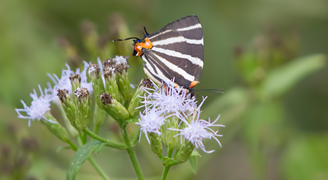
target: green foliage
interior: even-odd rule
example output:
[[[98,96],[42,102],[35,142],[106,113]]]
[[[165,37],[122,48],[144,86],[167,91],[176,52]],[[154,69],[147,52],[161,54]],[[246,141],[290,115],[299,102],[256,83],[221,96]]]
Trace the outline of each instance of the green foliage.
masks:
[[[189,163],[194,174],[196,174],[198,169],[198,157],[202,157],[201,156],[195,149],[192,153],[190,158],[189,159]]]
[[[284,153],[283,158],[282,165],[280,170],[282,171],[285,178],[288,179],[296,179],[300,180],[317,179],[328,179],[328,158],[327,154],[328,150],[328,138],[327,134],[319,133],[314,133],[307,136],[301,136],[294,139],[291,142]]]
[[[83,163],[87,160],[91,153],[91,152],[95,150],[96,153],[99,153],[102,149],[104,147],[104,143],[101,142],[96,140],[92,140],[94,141],[90,141],[78,149],[74,155],[72,159],[68,170],[67,173],[66,179],[69,180],[74,180],[76,177],[79,170]]]
[[[267,77],[264,81],[262,87],[262,93],[264,97],[272,97],[281,96],[289,90],[298,82],[303,78],[312,73],[318,70],[323,68],[326,64],[327,59],[325,55],[321,54],[313,55],[302,57],[290,62],[284,66],[278,67],[268,73]]]

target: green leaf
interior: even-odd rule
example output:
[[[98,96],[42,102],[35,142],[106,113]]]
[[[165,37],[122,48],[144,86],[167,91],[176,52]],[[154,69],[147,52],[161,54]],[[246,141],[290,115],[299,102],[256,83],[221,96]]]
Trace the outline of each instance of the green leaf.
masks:
[[[68,170],[66,179],[69,180],[73,180],[75,179],[78,172],[83,163],[86,161],[92,151],[97,149],[99,152],[100,147],[103,146],[104,143],[101,142],[96,140],[94,140],[87,143],[78,149],[74,155],[71,162],[70,166]]]
[[[311,73],[316,71],[319,69],[324,67],[326,63],[326,56],[319,54],[315,55],[312,55],[300,58],[290,62],[282,67],[279,67],[269,72],[267,77],[263,83],[262,92],[264,97],[270,97],[277,96],[281,95],[286,92],[292,87],[300,80]]]
[[[66,149],[71,149],[71,147],[69,146],[59,146],[56,151],[58,154],[61,150]]]
[[[101,152],[105,145],[105,143],[103,143],[101,144],[97,146],[96,145],[95,152],[96,153],[97,153]]]
[[[194,150],[191,155],[192,156],[196,156],[201,157],[201,156],[198,152],[197,150]]]
[[[198,161],[197,156],[191,156],[189,159],[189,163],[191,166],[192,171],[195,175],[197,173],[198,165]]]

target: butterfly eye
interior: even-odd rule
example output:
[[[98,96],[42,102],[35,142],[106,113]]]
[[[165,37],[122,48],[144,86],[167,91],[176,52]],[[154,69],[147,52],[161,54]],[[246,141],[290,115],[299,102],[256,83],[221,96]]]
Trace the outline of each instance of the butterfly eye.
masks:
[[[140,43],[142,41],[139,39],[138,38],[137,43]]]
[[[138,53],[135,49],[133,52],[133,56],[137,56]]]

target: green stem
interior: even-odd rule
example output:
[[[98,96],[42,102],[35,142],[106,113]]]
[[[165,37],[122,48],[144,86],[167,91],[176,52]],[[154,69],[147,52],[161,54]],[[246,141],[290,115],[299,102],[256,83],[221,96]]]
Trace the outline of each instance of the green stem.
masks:
[[[69,144],[74,151],[77,151],[78,149],[78,147],[71,141],[66,142]]]
[[[128,136],[127,130],[126,129],[126,125],[124,125],[121,130],[122,130],[122,134],[124,138],[125,142],[128,147],[127,149],[129,156],[134,168],[139,180],[143,180],[144,179],[138,162],[136,157],[136,153],[135,155],[134,149],[132,145]]]
[[[140,127],[138,131],[132,139],[131,141],[133,148],[135,146],[139,139],[140,129]]]
[[[96,134],[98,134],[98,131],[100,126],[96,125],[95,124],[93,132]]]
[[[105,143],[105,145],[110,147],[123,150],[123,149],[127,149],[128,147],[127,145],[120,143],[115,143],[98,135],[91,131],[87,128],[86,129],[85,127],[84,132],[87,134],[91,137],[95,139]]]
[[[80,137],[77,137],[77,141],[79,145],[79,146],[83,146],[83,143]]]
[[[173,153],[173,149],[169,149],[168,152],[168,157],[171,158]]]
[[[89,161],[94,167],[98,173],[102,176],[104,180],[109,180],[109,178],[101,168],[95,160],[94,157],[90,156],[89,157],[88,159]]]
[[[162,160],[164,158],[162,154],[160,153],[156,155]]]
[[[86,133],[82,133],[82,140],[83,144],[86,144],[87,142],[87,134]]]
[[[165,166],[163,172],[161,180],[166,180],[168,175],[169,170],[171,166]]]

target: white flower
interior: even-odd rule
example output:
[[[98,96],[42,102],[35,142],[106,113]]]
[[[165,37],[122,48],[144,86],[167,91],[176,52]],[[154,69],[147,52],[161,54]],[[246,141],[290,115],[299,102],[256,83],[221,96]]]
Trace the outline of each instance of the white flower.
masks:
[[[220,146],[221,147],[222,147],[220,141],[216,138],[218,137],[222,137],[222,135],[218,134],[217,135],[218,131],[215,131],[210,128],[212,126],[216,126],[225,127],[224,125],[220,124],[215,124],[218,119],[219,119],[220,115],[219,115],[215,121],[211,122],[209,117],[208,121],[201,119],[199,119],[200,115],[200,108],[205,100],[207,98],[203,98],[202,102],[197,109],[197,112],[193,117],[192,121],[190,122],[187,121],[187,116],[183,113],[178,115],[179,119],[188,126],[182,129],[177,129],[167,128],[170,130],[180,131],[179,135],[181,136],[181,144],[182,142],[182,137],[186,140],[190,141],[195,147],[196,148],[201,148],[204,152],[209,153],[215,152],[213,151],[215,150],[208,151],[207,152],[203,143],[203,140],[207,138],[209,139],[213,138],[217,141]]]
[[[90,64],[85,61],[83,61],[84,65],[84,70],[80,73],[79,73],[81,77],[81,87],[86,88],[91,95],[93,91],[92,85],[92,82],[89,82],[88,84],[87,79],[87,71]],[[74,74],[78,74],[77,72]],[[78,68],[77,71],[79,70]]]
[[[144,90],[147,94],[147,96],[141,98],[144,98],[143,103],[142,101],[144,107],[148,106],[157,108],[158,110],[163,112],[166,113],[175,113],[191,111],[195,108],[197,107],[197,103],[196,99],[189,94],[188,93],[186,89],[182,87],[174,87],[172,82],[164,82],[165,86],[158,87],[154,82],[153,84],[155,88],[155,90],[151,89],[145,87]]]
[[[105,80],[103,74],[103,64],[100,58],[98,56],[97,61],[98,65],[100,69],[102,81],[103,81],[103,84],[105,84]]]
[[[141,112],[139,112],[140,114],[139,122],[135,124],[139,124],[141,128],[140,127],[140,131],[141,129],[140,136],[143,131],[150,145],[150,141],[148,136],[147,133],[156,133],[159,135],[162,133],[159,131],[161,126],[163,125],[166,119],[160,114],[162,113],[158,111],[155,108],[145,111],[146,112],[144,116]],[[140,142],[140,139],[139,140]]]
[[[38,96],[34,88],[33,93],[30,94],[30,95],[33,100],[30,107],[27,106],[23,100],[21,100],[22,103],[24,107],[24,109],[19,109],[15,108],[16,111],[18,115],[18,118],[27,119],[29,119],[28,126],[32,125],[31,124],[31,120],[38,120],[38,121],[42,118],[52,123],[57,123],[57,122],[46,119],[44,115],[45,115],[46,112],[50,111],[50,103],[52,99],[52,95],[50,94],[45,93],[45,95],[43,92],[40,85],[38,86],[41,94],[38,98]],[[24,112],[28,115],[22,115],[21,112]]]
[[[116,54],[116,57],[112,59],[116,64],[117,65],[128,65],[128,63],[126,59],[129,57],[117,56]]]
[[[75,73],[71,69],[69,65],[67,64],[64,65],[68,68],[67,69],[63,69],[61,74],[61,78],[60,78],[55,74],[52,75],[48,73],[49,78],[52,80],[55,85],[51,90],[51,85],[48,84],[49,88],[46,92],[50,92],[53,96],[54,97],[53,100],[56,104],[60,104],[60,102],[57,96],[57,93],[58,89],[64,89],[68,90],[69,94],[72,94],[72,88],[70,79],[69,79],[71,75],[76,74],[79,74],[81,77],[81,87],[87,88],[87,89],[91,95],[92,91],[93,93],[92,82],[87,83],[87,70],[90,64],[84,61],[83,60],[84,65],[84,69],[81,73],[79,68],[77,68]]]
[[[67,64],[64,65],[67,67],[67,70],[65,69],[62,70],[61,78],[60,78],[55,74],[51,75],[50,73],[47,74],[51,80],[52,80],[55,85],[53,88],[53,94],[56,94],[58,89],[65,89],[69,91],[69,95],[70,94],[72,93],[72,89],[71,84],[69,77],[74,73],[70,68],[71,67]]]

